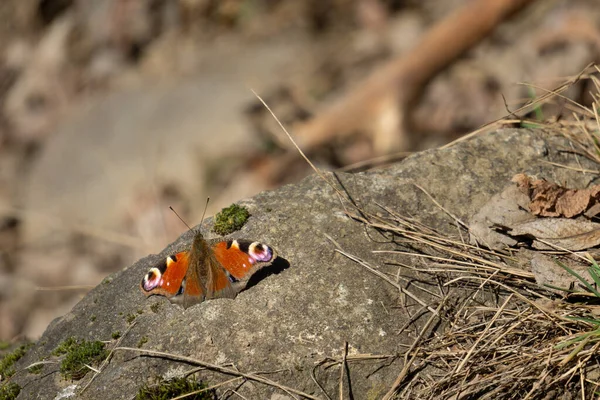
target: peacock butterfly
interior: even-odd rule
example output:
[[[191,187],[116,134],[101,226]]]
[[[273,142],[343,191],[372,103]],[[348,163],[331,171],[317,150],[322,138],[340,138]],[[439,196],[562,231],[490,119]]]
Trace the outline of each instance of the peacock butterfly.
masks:
[[[248,240],[206,240],[199,231],[195,236],[190,250],[168,256],[159,266],[151,268],[144,277],[140,286],[143,293],[147,296],[156,294],[165,296],[172,302],[182,304],[185,308],[208,299],[219,298],[232,298],[245,288],[252,275],[264,267],[270,265],[277,256],[273,248],[265,244]]]

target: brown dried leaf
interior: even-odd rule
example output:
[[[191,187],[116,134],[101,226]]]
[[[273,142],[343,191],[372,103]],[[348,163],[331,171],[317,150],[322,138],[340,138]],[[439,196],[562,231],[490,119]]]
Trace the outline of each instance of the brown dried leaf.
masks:
[[[508,228],[537,219],[526,208],[530,198],[518,188],[511,184],[506,187],[504,191],[493,196],[470,220],[469,227],[470,239],[471,243],[485,246],[491,249],[501,250],[507,247],[511,247],[517,245],[518,241],[505,234],[498,232],[497,228]]]
[[[584,215],[588,218],[590,219],[594,217],[600,213],[600,203],[598,203],[594,205],[587,210]]]
[[[511,237],[522,236],[533,238],[532,246],[537,249],[544,250],[549,250],[557,248],[573,251],[579,251],[600,245],[600,224],[584,220],[576,220],[565,218],[540,218],[535,220],[517,224],[516,223],[508,233]]]
[[[556,203],[556,215],[563,215],[567,206],[580,205],[598,195],[599,187],[581,190],[574,190],[566,189],[543,180],[533,180],[522,173],[512,178],[517,185],[511,184],[502,192],[492,197],[471,219],[469,229],[472,242],[497,250],[515,246],[527,239],[532,242],[532,247],[536,249],[553,249],[557,248],[576,251],[592,248],[600,245],[600,223],[595,223],[582,218],[578,219],[562,218],[541,218],[528,211],[532,203],[542,206],[542,199]],[[530,201],[537,195],[537,203]],[[545,209],[546,214],[550,211]]]
[[[530,199],[529,209],[535,215],[547,217],[562,217],[571,218],[585,213],[588,209],[597,204],[600,197],[600,184],[586,189],[569,189],[542,179],[535,179],[524,174],[518,174],[513,177],[512,181],[516,183],[519,190],[528,195]]]

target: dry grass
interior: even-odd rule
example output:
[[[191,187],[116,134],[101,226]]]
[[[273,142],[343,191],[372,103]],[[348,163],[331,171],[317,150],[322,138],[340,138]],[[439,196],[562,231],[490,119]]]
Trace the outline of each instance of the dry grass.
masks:
[[[430,228],[413,219],[402,216],[382,206],[376,214],[360,210],[348,213],[351,217],[399,244],[399,250],[385,252],[390,264],[398,266],[398,273],[395,277],[338,248],[338,252],[348,257],[391,284],[420,304],[418,297],[426,288],[411,283],[415,290],[409,293],[400,281],[408,268],[419,282],[442,282],[435,293],[429,290],[428,294],[440,299],[438,306],[427,304],[421,309],[431,312],[431,317],[413,344],[404,354],[404,367],[384,398],[411,399],[535,399],[568,398],[592,399],[600,397],[600,358],[597,354],[600,344],[600,321],[598,307],[588,303],[576,303],[556,296],[535,284],[533,274],[514,256],[477,247],[467,243],[468,226],[431,199],[457,225],[458,239],[453,239]],[[550,91],[493,125],[513,125],[541,127],[551,134],[559,134],[569,139],[572,148],[565,150],[600,164],[600,92],[599,67],[590,67],[555,90]],[[528,121],[520,115],[558,99],[571,116],[540,121]],[[594,88],[592,107],[587,107],[564,98],[561,93],[584,80],[590,80]],[[427,330],[434,317],[442,323],[435,329]],[[599,173],[575,167],[559,166],[587,173]],[[582,260],[581,255],[570,254]]]
[[[405,354],[405,365],[387,398],[415,399],[545,398],[549,393],[579,392],[582,399],[593,398],[600,382],[597,349],[600,344],[600,320],[594,318],[594,307],[552,299],[550,293],[535,284],[531,272],[517,268],[517,260],[504,254],[478,248],[461,241],[455,241],[415,221],[400,216],[388,210],[385,216],[367,215],[353,217],[384,234],[398,236],[411,251],[400,250],[387,252],[390,258],[418,258],[410,263],[401,263],[403,268],[410,268],[425,281],[436,281],[431,277],[440,278],[444,282],[439,289],[439,296],[444,296],[437,311],[443,326],[420,337]],[[424,265],[418,268],[409,265]]]

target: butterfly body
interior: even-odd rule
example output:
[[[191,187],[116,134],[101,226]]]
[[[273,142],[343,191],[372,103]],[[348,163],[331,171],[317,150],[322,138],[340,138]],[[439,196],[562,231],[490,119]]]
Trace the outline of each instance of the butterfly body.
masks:
[[[264,267],[271,264],[277,256],[275,251],[268,245],[248,240],[205,240],[201,233],[196,233],[190,250],[170,255],[158,266],[150,269],[141,282],[141,290],[147,296],[155,294],[162,295],[177,303],[182,303],[185,308],[208,299],[219,298],[232,298],[245,288],[248,281],[253,274]]]

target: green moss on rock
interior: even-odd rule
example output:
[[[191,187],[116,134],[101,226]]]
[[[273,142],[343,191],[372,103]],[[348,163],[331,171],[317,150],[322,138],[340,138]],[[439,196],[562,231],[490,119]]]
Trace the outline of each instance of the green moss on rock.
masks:
[[[61,374],[65,379],[78,380],[84,377],[90,369],[85,365],[98,365],[108,356],[108,352],[105,348],[105,344],[100,341],[88,341],[84,339],[79,341],[72,337],[70,337],[58,346],[53,352],[54,355],[65,355],[60,365],[60,370]]]
[[[42,371],[44,367],[44,365],[42,364],[38,364],[28,368],[28,372],[32,374],[40,374]]]
[[[137,400],[165,400],[208,388],[204,383],[190,378],[176,378],[168,380],[158,378],[156,383],[142,386],[139,390],[135,398]],[[186,399],[195,400],[210,400],[214,398],[214,391],[212,390],[205,391],[187,396]]]
[[[12,400],[16,399],[20,392],[21,388],[18,384],[10,382],[0,385],[0,400]]]
[[[65,354],[73,349],[77,344],[77,340],[73,337],[70,337],[64,341],[52,351],[52,355],[57,356],[59,356]]]
[[[17,348],[0,359],[0,376],[3,380],[11,376],[15,373],[14,366],[15,363],[26,354],[27,350],[34,344],[28,344],[22,345]]]
[[[139,341],[137,345],[138,348],[141,348],[144,344],[148,342],[148,337],[144,336],[139,340]]]
[[[150,308],[153,313],[157,313],[161,308],[161,304],[157,302],[151,305]]]
[[[226,235],[238,230],[245,224],[250,215],[249,211],[244,207],[234,204],[221,210],[215,217],[213,231],[214,232],[220,235]]]

